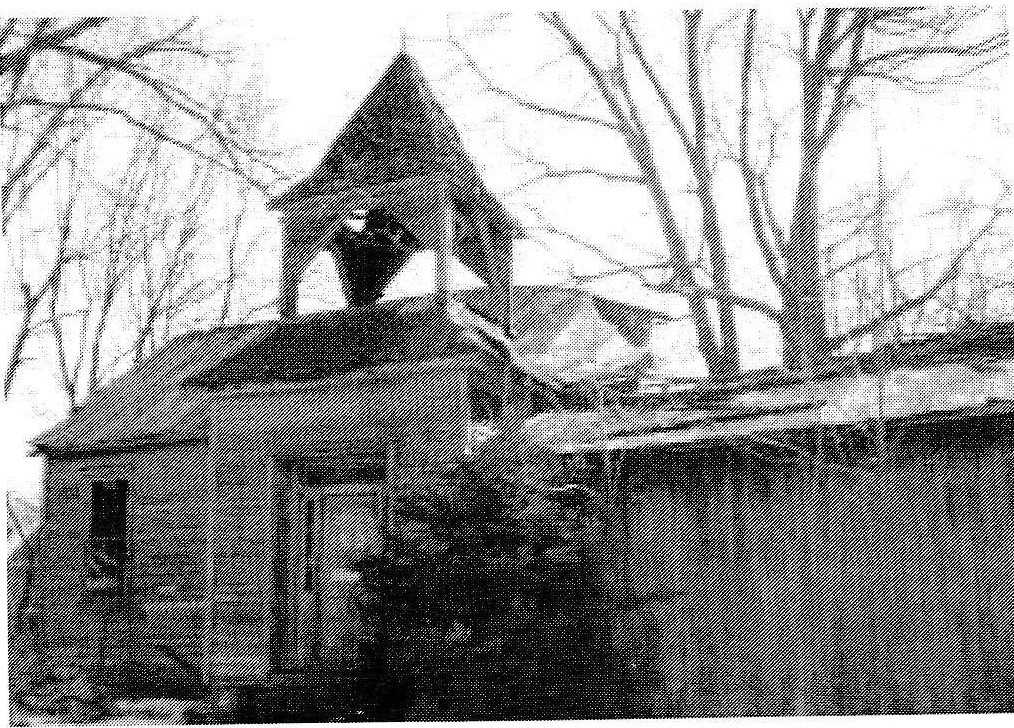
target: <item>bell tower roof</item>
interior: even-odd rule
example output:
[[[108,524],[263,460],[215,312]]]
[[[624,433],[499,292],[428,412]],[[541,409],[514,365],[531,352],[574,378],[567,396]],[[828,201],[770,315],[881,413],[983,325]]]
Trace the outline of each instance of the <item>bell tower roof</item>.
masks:
[[[443,175],[462,187],[478,186],[491,202],[495,198],[485,189],[477,168],[465,149],[456,127],[440,104],[415,59],[403,49],[396,55],[383,75],[353,114],[314,171],[271,201],[271,207],[282,207],[299,199],[324,194],[332,194],[355,188],[376,186],[423,175]]]
[[[283,318],[297,312],[296,286],[307,265],[322,250],[333,254],[348,305],[363,306],[380,299],[389,283],[415,252],[422,249],[436,250],[435,286],[442,296],[447,296],[449,262],[452,255],[499,293],[492,318],[509,329],[512,268],[512,241],[523,233],[522,227],[485,186],[454,125],[438,101],[416,61],[402,49],[353,114],[314,171],[269,203],[279,211],[286,232],[279,309]]]

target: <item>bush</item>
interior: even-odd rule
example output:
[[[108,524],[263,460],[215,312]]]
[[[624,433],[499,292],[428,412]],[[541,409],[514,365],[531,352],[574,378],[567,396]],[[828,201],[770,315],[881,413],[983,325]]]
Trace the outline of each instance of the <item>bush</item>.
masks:
[[[493,719],[607,717],[630,715],[634,676],[613,649],[614,607],[598,536],[594,494],[562,487],[534,497],[513,492],[507,484],[486,479],[462,467],[439,488],[418,495],[400,508],[400,518],[414,526],[389,539],[382,554],[362,564],[364,595],[361,607],[373,637],[372,646],[378,717]]]

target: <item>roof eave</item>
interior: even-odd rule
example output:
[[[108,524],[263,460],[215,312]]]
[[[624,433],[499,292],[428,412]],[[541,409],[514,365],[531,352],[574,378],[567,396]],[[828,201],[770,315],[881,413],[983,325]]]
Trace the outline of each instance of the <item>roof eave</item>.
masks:
[[[31,443],[33,449],[29,452],[30,456],[43,456],[49,458],[72,457],[84,457],[168,447],[180,445],[206,443],[208,439],[206,433],[200,435],[179,433],[150,437],[143,436],[111,440],[85,441],[74,443],[49,443],[38,441]]]

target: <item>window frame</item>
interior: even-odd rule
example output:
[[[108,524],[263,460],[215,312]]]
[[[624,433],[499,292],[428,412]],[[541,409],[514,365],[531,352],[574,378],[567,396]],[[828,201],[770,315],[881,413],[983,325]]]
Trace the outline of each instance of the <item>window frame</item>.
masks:
[[[123,477],[92,479],[89,486],[89,504],[88,523],[85,545],[87,590],[97,592],[112,592],[121,597],[125,591],[129,553],[128,527],[129,515],[129,482]]]

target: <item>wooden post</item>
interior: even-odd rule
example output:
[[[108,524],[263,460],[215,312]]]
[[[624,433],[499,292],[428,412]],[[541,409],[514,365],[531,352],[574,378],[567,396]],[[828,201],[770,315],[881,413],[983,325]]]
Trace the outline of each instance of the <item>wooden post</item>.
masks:
[[[284,319],[293,317],[298,314],[298,289],[300,272],[298,265],[297,257],[291,241],[286,238],[283,242],[282,265],[279,293],[277,307],[279,318]]]
[[[512,336],[513,316],[512,286],[513,282],[513,262],[512,239],[494,235],[488,210],[484,207],[479,207],[476,223],[479,235],[479,241],[485,255],[490,278],[487,282],[490,292],[490,314],[499,322],[508,336]]]
[[[455,237],[456,210],[453,197],[446,195],[442,201],[442,208],[443,224],[439,239],[434,241],[435,259],[434,281],[435,285],[435,296],[437,305],[443,308],[447,308],[449,304],[451,280],[451,262]]]

